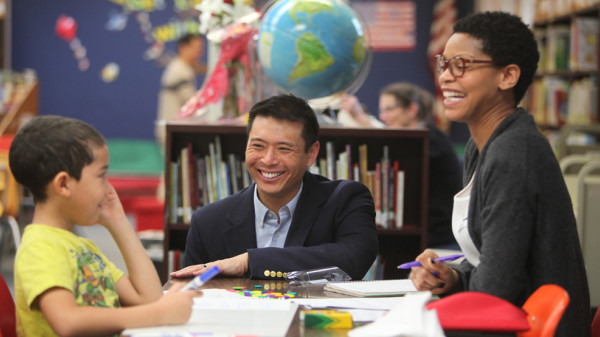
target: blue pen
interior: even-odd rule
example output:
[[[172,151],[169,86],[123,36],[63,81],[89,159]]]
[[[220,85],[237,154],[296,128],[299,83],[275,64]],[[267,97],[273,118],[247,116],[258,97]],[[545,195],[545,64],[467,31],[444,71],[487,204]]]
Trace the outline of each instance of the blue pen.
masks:
[[[204,285],[207,281],[211,279],[215,276],[220,273],[220,269],[216,266],[214,266],[202,274],[198,275],[184,286],[185,287],[182,287],[180,291],[194,290]]]
[[[464,256],[464,254],[455,254],[457,255],[452,255],[436,258],[434,259],[437,261],[442,262],[447,261],[451,261],[455,260]],[[416,261],[412,261],[414,262],[410,262],[402,264],[397,267],[399,269],[409,269],[409,268],[422,266],[420,262]]]

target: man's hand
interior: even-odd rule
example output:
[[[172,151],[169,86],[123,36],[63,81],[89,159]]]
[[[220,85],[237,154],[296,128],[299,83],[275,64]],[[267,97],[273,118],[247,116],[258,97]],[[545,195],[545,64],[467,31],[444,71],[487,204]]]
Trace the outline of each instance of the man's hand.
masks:
[[[193,265],[171,273],[170,277],[188,277],[202,274],[213,266],[218,266],[221,275],[236,276],[245,276],[248,270],[248,253],[244,253],[234,257],[203,264]]]

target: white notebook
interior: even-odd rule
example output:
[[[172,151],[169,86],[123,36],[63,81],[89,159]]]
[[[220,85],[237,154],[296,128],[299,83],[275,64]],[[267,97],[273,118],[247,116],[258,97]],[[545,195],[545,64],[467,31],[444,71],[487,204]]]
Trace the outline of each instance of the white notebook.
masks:
[[[330,282],[325,286],[324,290],[340,293],[353,296],[367,297],[380,296],[398,296],[403,295],[409,292],[413,292],[417,291],[410,279],[396,279],[392,280],[349,281],[337,282]]]

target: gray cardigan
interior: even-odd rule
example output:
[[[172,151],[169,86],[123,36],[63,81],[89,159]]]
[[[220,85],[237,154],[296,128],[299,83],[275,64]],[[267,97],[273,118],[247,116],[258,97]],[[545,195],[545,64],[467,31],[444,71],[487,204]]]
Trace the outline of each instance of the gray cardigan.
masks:
[[[532,117],[524,109],[519,108],[499,124],[480,153],[471,138],[468,142],[465,153],[464,185],[475,175],[469,207],[469,234],[480,253],[480,264],[476,269],[466,260],[456,268],[460,275],[465,290],[486,292],[501,297],[519,306],[542,284],[557,284],[566,289],[570,296],[570,302],[556,332],[556,336],[589,336],[591,323],[589,291],[571,200],[557,161],[548,142],[537,129]]]

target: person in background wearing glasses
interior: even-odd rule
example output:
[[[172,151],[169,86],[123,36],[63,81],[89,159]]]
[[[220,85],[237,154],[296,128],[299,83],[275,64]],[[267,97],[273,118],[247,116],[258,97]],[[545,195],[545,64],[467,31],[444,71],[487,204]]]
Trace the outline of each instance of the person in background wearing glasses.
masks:
[[[388,128],[396,127],[405,128],[427,128],[430,132],[430,146],[429,157],[430,161],[429,180],[428,223],[428,232],[427,239],[428,247],[459,250],[459,248],[452,232],[451,221],[452,217],[453,197],[462,188],[461,175],[461,168],[451,141],[448,136],[435,126],[432,122],[434,97],[429,92],[413,84],[406,82],[397,82],[388,85],[381,90],[379,100],[379,117]],[[340,110],[346,111],[364,126],[378,127],[364,110],[354,95],[343,95],[340,104]]]
[[[589,290],[572,204],[556,158],[547,140],[538,130],[531,115],[518,105],[532,81],[539,58],[536,42],[531,31],[517,16],[501,12],[484,12],[470,15],[457,21],[453,27],[454,33],[446,43],[444,54],[437,57],[438,81],[444,95],[445,114],[448,119],[466,123],[472,135],[466,146],[463,183],[467,186],[455,196],[453,216],[453,231],[466,257],[460,265],[453,267],[433,260],[437,255],[428,249],[416,258],[423,267],[413,267],[409,276],[419,291],[431,291],[435,294],[446,294],[462,291],[478,291],[498,296],[520,307],[537,288],[545,284],[558,284],[569,293],[570,302],[559,324],[555,336],[589,336],[591,324]]]

